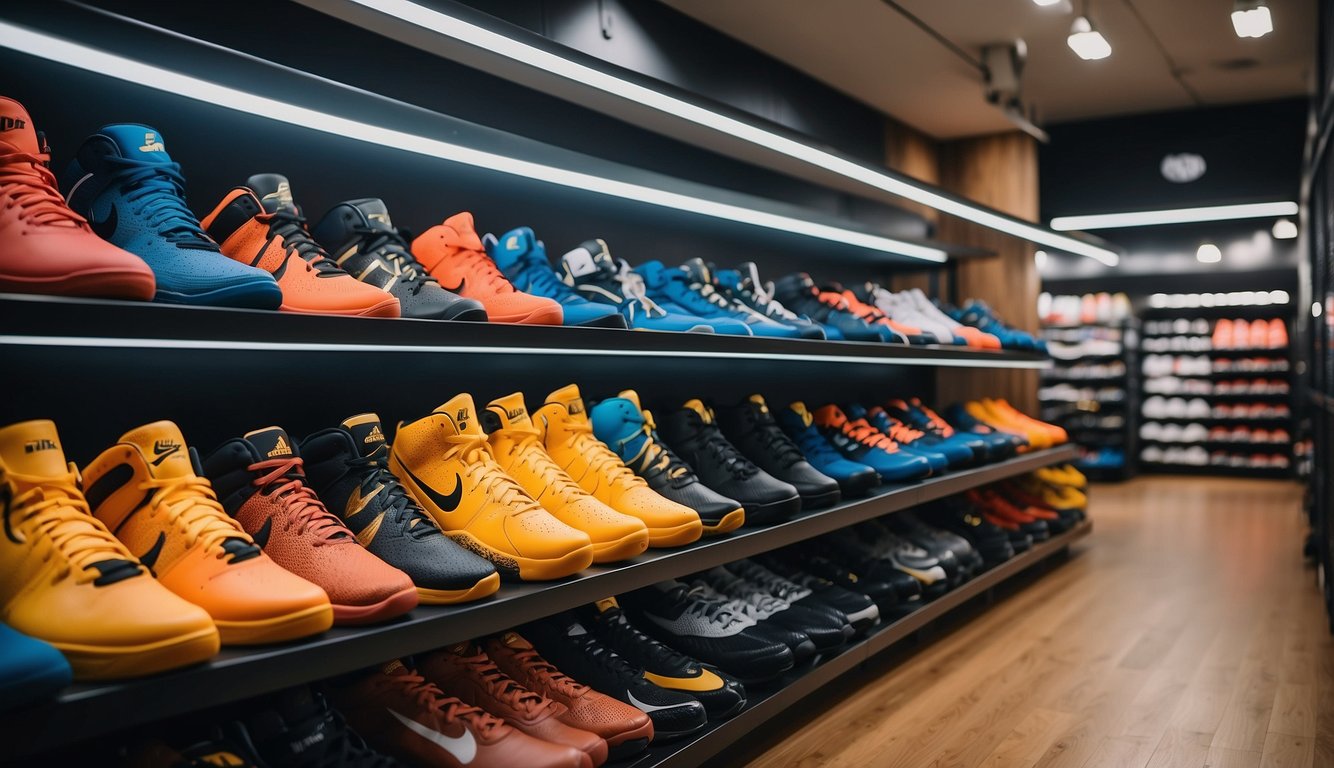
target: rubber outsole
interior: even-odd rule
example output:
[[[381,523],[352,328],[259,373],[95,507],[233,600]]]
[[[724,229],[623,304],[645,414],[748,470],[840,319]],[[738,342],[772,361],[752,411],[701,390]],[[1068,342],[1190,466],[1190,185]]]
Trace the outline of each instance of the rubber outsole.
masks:
[[[248,309],[277,310],[282,302],[282,295],[277,283],[270,279],[267,283],[261,281],[241,284],[200,293],[185,294],[164,289],[159,285],[154,298],[154,302],[191,305],[224,307]]]
[[[558,305],[554,311],[548,307],[544,307],[532,310],[528,312],[508,315],[498,315],[488,311],[488,317],[491,322],[519,324],[550,325],[561,326],[563,319],[563,312]]]
[[[669,528],[649,528],[649,546],[656,548],[676,547],[695,542],[703,535],[703,524],[697,519],[681,525]]]
[[[355,605],[333,604],[334,625],[347,626],[363,625],[390,619],[408,612],[419,604],[416,587],[410,587],[394,594],[379,602],[368,605]]]
[[[649,530],[641,529],[616,540],[602,543],[593,542],[594,553],[593,558],[593,563],[605,563],[616,562],[636,556],[647,550],[650,540]]]
[[[277,643],[310,636],[326,631],[333,625],[334,615],[332,606],[326,603],[309,607],[294,613],[265,619],[245,621],[231,621],[214,619],[223,645],[248,645]]]
[[[571,327],[591,327],[606,328],[627,329],[628,327],[625,317],[617,312],[612,312],[611,314],[589,320],[584,322],[571,324]]]
[[[82,644],[51,643],[64,654],[77,680],[101,680],[143,676],[204,662],[216,655],[220,649],[220,639],[216,627],[210,626],[190,633],[150,643],[131,646],[102,646]]]
[[[820,494],[804,495],[800,496],[800,508],[803,510],[812,510],[825,508],[837,504],[842,498],[842,493],[840,487]]]
[[[538,560],[500,551],[481,541],[465,531],[448,531],[445,533],[466,549],[491,561],[503,581],[542,581],[558,579],[577,573],[592,564],[593,548],[591,543],[558,558]]]
[[[459,310],[454,310],[448,311],[437,319],[467,322],[485,322],[489,319],[484,309],[470,308],[466,308]]]
[[[703,534],[709,536],[729,533],[741,527],[746,522],[746,513],[744,508],[734,510],[726,514],[715,524],[703,524]]]
[[[653,732],[651,724],[631,732],[627,735],[618,736],[608,740],[609,749],[608,754],[608,761],[618,761],[645,751],[653,737]],[[648,735],[638,735],[647,729]]]
[[[0,275],[0,291],[7,292],[106,298],[142,301],[149,301],[155,296],[156,284],[151,272],[147,273],[114,268],[81,271],[76,273],[45,277],[32,278],[10,275]]]
[[[499,572],[490,574],[470,587],[458,590],[437,590],[420,587],[416,588],[420,605],[438,605],[464,603],[487,597],[497,592],[501,584]]]
[[[363,307],[344,309],[322,309],[297,307],[284,303],[279,306],[279,311],[298,314],[346,316],[365,317],[398,318],[401,312],[399,301],[391,296],[368,307]]]
[[[792,496],[792,497],[773,502],[762,504],[745,504],[746,520],[753,525],[765,525],[783,522],[787,521],[792,515],[800,511],[802,502],[800,496]]]

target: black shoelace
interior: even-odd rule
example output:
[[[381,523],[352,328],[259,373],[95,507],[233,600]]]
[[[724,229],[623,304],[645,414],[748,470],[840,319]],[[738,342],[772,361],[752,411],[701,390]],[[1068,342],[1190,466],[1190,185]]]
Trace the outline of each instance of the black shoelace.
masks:
[[[426,271],[411,253],[406,240],[400,231],[388,230],[380,227],[354,226],[352,232],[367,240],[361,251],[388,262],[393,266],[401,281],[409,285],[415,295],[427,284],[438,284],[437,280]]]
[[[611,640],[624,647],[648,648],[665,657],[668,664],[674,667],[683,668],[696,666],[693,660],[668,646],[651,638],[629,623],[618,610],[602,614],[599,622]]]
[[[359,486],[363,497],[378,485],[384,486],[379,493],[387,495],[384,510],[388,518],[400,526],[403,531],[415,539],[422,539],[439,533],[439,529],[421,507],[407,494],[406,490],[388,468],[388,448],[383,444],[368,456],[348,459],[346,474],[355,477],[360,477]]]
[[[295,211],[281,210],[269,215],[270,234],[281,236],[289,253],[294,251],[317,271],[321,277],[342,274],[342,270],[331,260],[327,256],[323,249],[309,234],[305,225],[306,219]]]
[[[754,476],[759,471],[758,467],[743,456],[728,442],[715,425],[702,423],[701,428],[703,432],[704,448],[714,456],[719,464],[736,479],[744,480]]]
[[[805,459],[805,457],[792,440],[788,437],[771,417],[767,418],[759,412],[757,408],[745,407],[746,418],[752,428],[764,438],[766,451],[777,459],[785,469]]]
[[[581,652],[599,666],[615,675],[623,677],[635,677],[640,675],[641,670],[623,657],[613,651],[605,645],[599,642],[591,635],[583,635],[569,636],[576,644]]]

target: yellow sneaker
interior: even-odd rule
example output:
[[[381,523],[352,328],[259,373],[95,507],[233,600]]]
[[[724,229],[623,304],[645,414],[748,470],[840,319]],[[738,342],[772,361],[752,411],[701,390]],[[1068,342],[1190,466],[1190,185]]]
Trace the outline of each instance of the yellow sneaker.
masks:
[[[1086,489],[1088,484],[1087,477],[1074,466],[1069,464],[1046,467],[1034,471],[1035,475],[1045,482],[1053,485],[1070,487],[1080,490]]]
[[[391,448],[390,469],[445,533],[468,549],[490,560],[504,576],[526,580],[562,579],[591,565],[594,551],[590,536],[557,520],[501,469],[490,449],[471,396],[465,393],[436,408],[429,416],[408,424],[400,424]]]
[[[572,384],[551,393],[535,415],[548,455],[586,491],[615,510],[642,520],[648,526],[650,547],[680,546],[698,540],[704,531],[699,516],[694,510],[665,498],[651,489],[644,480],[636,475],[604,444],[595,437],[577,386]]]
[[[145,675],[204,661],[219,652],[219,634],[207,612],[167,590],[91,513],[79,486],[77,468],[65,460],[54,423],[44,420],[23,422],[0,429],[0,498],[3,502],[4,536],[0,541],[0,620],[24,633],[50,643],[64,653],[77,679],[101,679]]]
[[[542,445],[541,434],[528,415],[522,393],[515,393],[492,401],[481,414],[492,451],[502,469],[515,480],[549,512],[560,521],[587,534],[592,541],[594,552],[593,563],[607,563],[626,559],[646,551],[649,541],[648,529],[640,519],[618,512],[589,494],[552,460]]]

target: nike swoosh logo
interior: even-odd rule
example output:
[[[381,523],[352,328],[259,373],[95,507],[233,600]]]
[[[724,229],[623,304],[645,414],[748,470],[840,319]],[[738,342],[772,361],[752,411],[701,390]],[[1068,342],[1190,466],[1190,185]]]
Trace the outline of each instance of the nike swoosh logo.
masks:
[[[154,545],[144,554],[137,559],[152,572],[165,544],[165,533],[160,532]]]
[[[455,476],[455,489],[447,495],[441,494],[419,478],[409,469],[405,466],[404,468],[410,478],[435,505],[445,512],[451,512],[457,509],[462,497],[462,491],[461,478],[457,472]]]
[[[179,447],[172,447],[161,453],[150,463],[154,466],[158,466],[167,458],[177,451]]]
[[[116,207],[113,205],[109,214],[103,221],[93,221],[89,218],[89,224],[94,233],[103,239],[109,241],[116,231],[118,223],[118,215]]]
[[[443,288],[448,291],[459,295],[466,287],[466,278],[462,278],[457,286],[452,287],[442,284]]]
[[[252,538],[256,546],[263,548],[269,539],[271,531],[273,519],[269,516],[261,527]]]
[[[429,741],[444,750],[464,765],[471,763],[476,755],[477,747],[473,734],[465,729],[463,735],[456,737],[449,737],[434,730],[414,720],[401,715],[392,709],[388,709],[389,713],[399,722],[414,733]]]
[[[688,704],[682,704],[662,705],[658,706],[646,704],[640,701],[627,689],[626,694],[629,700],[629,703],[645,713],[649,713],[677,708],[683,706],[688,706]]]

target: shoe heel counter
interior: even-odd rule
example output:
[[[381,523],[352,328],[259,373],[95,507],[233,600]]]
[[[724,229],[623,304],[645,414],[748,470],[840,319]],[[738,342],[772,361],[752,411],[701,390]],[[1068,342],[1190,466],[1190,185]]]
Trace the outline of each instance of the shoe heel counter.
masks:
[[[251,191],[244,188],[234,188],[223,199],[200,223],[210,238],[220,245],[223,253],[236,260],[253,265],[258,263],[263,254],[262,244],[267,240],[267,228],[254,221],[254,217],[263,210]],[[256,239],[261,247],[257,249],[246,248],[245,243]],[[254,238],[256,226],[263,231],[261,237]],[[258,250],[252,261],[249,257],[254,250]]]
[[[151,493],[139,492],[138,487],[147,474],[143,467],[136,465],[134,449],[123,444],[113,446],[98,456],[81,471],[85,498],[92,514],[114,534],[129,517],[151,499]]]

